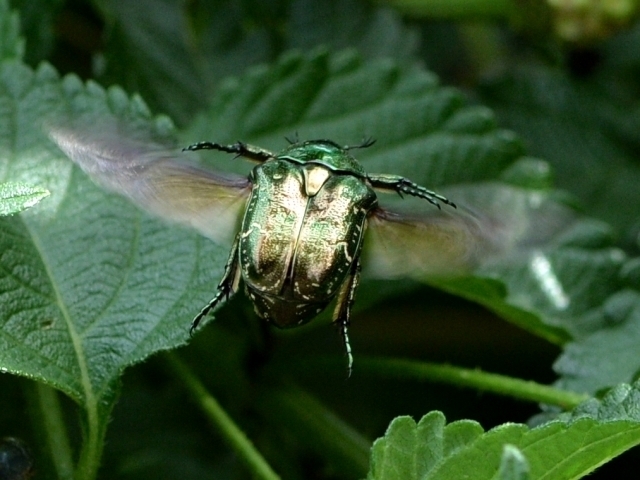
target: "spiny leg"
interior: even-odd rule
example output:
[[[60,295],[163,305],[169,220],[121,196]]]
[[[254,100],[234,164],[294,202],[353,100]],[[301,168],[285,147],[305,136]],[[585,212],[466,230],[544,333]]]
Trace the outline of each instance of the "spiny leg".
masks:
[[[439,202],[444,203],[456,208],[456,205],[445,197],[427,189],[403,177],[395,175],[379,174],[369,174],[367,177],[373,187],[381,189],[392,190],[402,195],[403,193],[424,199],[441,209]]]
[[[217,293],[213,298],[196,316],[192,321],[189,332],[191,336],[202,319],[210,313],[222,299],[228,299],[238,284],[240,272],[238,266],[238,246],[239,240],[237,236],[234,242],[227,262],[225,268],[223,277],[217,287]]]
[[[351,272],[342,286],[339,293],[336,308],[334,312],[333,319],[334,324],[338,326],[343,342],[348,363],[347,370],[347,379],[351,376],[353,364],[353,357],[348,335],[348,328],[350,324],[350,314],[355,298],[355,294],[358,286],[361,267],[359,257],[354,263]]]
[[[214,142],[204,141],[190,145],[182,149],[185,151],[210,150],[216,150],[228,153],[232,153],[238,156],[244,157],[257,162],[263,162],[273,157],[273,153],[265,149],[255,146],[239,142],[229,145],[225,145]]]

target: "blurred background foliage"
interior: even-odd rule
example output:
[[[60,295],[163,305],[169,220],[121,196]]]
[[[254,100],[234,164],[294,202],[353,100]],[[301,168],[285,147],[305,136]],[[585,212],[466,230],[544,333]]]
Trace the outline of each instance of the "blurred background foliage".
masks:
[[[557,187],[575,195],[584,212],[615,227],[618,245],[633,257],[640,251],[640,31],[637,1],[629,0],[465,0],[396,0],[373,2],[358,0],[91,0],[12,0],[9,4],[20,12],[27,62],[33,66],[46,59],[60,71],[139,93],[155,113],[167,113],[180,128],[189,125],[198,113],[204,111],[222,79],[275,60],[290,49],[306,51],[322,46],[336,52],[350,47],[368,59],[390,57],[405,64],[419,64],[436,73],[444,85],[459,87],[471,102],[489,107],[496,113],[501,127],[514,130],[522,139],[529,155],[547,160],[552,165]],[[360,354],[399,355],[474,367],[549,384],[556,379],[552,366],[561,349],[518,329],[476,305],[428,288],[412,285],[403,296],[364,315],[357,315],[351,330]],[[161,361],[156,358],[126,371],[121,398],[114,411],[106,450],[104,478],[243,478],[232,454],[208,432],[191,428],[202,421],[173,380],[166,375]],[[539,411],[537,406],[448,386],[370,380],[357,375],[347,382],[333,373],[319,371],[302,377],[299,382],[370,438],[381,435],[392,417],[407,413],[417,418],[431,409],[445,410],[448,420],[473,417],[487,429],[510,420],[524,422]],[[308,478],[343,478],[329,471],[292,438],[283,435],[282,446],[260,441],[265,432],[252,431],[251,418],[242,418],[243,406],[257,389],[254,384],[234,382],[237,361],[248,344],[262,338],[261,325],[248,322],[250,307],[243,298],[234,298],[217,321],[218,330],[205,329],[183,354],[194,365],[230,365],[229,370],[207,373],[211,388],[285,477],[302,475]],[[2,376],[0,390],[17,394],[1,396],[0,421],[13,435],[29,437],[29,427],[16,412],[27,412],[34,407],[18,393],[32,388],[27,380]],[[333,330],[319,327],[309,334],[288,331],[273,356],[285,363],[290,351],[333,351],[336,340]],[[605,479],[638,463],[633,450],[591,476]],[[298,449],[302,462],[294,468],[286,454]],[[415,329],[416,318],[430,321]],[[264,408],[277,399],[264,398]]]
[[[408,63],[419,63],[438,74],[443,84],[461,87],[472,101],[491,107],[498,115],[502,127],[514,129],[526,142],[528,153],[551,162],[557,177],[557,186],[578,195],[586,211],[614,225],[627,248],[637,248],[638,216],[632,207],[638,204],[638,125],[640,118],[638,99],[638,61],[640,45],[640,29],[634,21],[639,7],[635,0],[499,1],[393,1],[389,2],[276,0],[254,1],[141,0],[134,2],[109,1],[15,0],[10,3],[19,9],[27,43],[26,60],[33,65],[47,58],[63,73],[72,72],[108,85],[119,84],[130,92],[139,92],[155,112],[167,113],[182,127],[207,106],[207,100],[223,78],[240,74],[252,66],[272,62],[289,49],[307,51],[321,45],[335,51],[353,47],[366,58],[390,57]]]

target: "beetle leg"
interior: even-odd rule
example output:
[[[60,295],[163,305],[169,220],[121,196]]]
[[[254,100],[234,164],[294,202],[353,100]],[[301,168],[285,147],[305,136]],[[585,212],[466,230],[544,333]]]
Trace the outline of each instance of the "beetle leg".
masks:
[[[263,162],[274,157],[274,153],[264,149],[241,142],[229,145],[225,145],[213,142],[203,141],[190,145],[182,149],[185,151],[210,150],[222,151],[228,153],[233,153],[239,156],[244,157],[257,162]]]
[[[358,286],[361,267],[359,257],[354,263],[351,272],[342,286],[339,293],[336,308],[333,317],[333,322],[337,325],[340,330],[348,362],[347,372],[347,377],[350,377],[352,372],[353,358],[352,352],[348,336],[348,327],[350,324],[350,314],[355,298],[355,294]]]
[[[190,328],[190,334],[191,336],[202,319],[210,313],[222,299],[228,299],[230,294],[234,293],[237,287],[240,276],[240,271],[238,263],[238,251],[239,237],[235,238],[225,269],[223,277],[217,287],[217,293],[213,298],[196,316],[192,321]]]
[[[401,176],[384,174],[369,174],[367,177],[372,186],[379,189],[392,190],[402,195],[404,193],[424,199],[436,206],[440,208],[439,201],[456,208],[456,205],[445,197],[427,189]]]

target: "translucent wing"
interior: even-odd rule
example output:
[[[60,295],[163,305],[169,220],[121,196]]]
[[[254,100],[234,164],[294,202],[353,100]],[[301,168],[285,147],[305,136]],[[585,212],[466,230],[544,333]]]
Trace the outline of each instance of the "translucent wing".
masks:
[[[411,214],[382,209],[377,210],[370,218],[364,246],[364,275],[378,278],[421,277],[447,276],[465,273],[475,267],[483,254],[491,252],[494,246],[481,221],[471,214],[440,211],[426,204],[424,215]]]
[[[170,153],[156,145],[116,136],[92,134],[63,128],[50,128],[49,135],[64,153],[84,170],[95,182],[108,189],[123,195],[142,208],[161,217],[193,227],[218,243],[227,244],[231,242],[236,231],[239,218],[244,208],[251,189],[251,184],[247,178],[228,174],[215,173],[184,161],[178,153]]]
[[[444,206],[441,211],[423,202],[402,200],[394,209],[380,208],[371,215],[365,239],[363,254],[363,273],[371,277],[382,278],[414,277],[419,278],[457,275],[468,273],[481,266],[549,243],[574,220],[575,215],[572,210],[547,198],[539,192],[498,184],[486,184],[470,186],[445,192],[458,206],[456,210]]]

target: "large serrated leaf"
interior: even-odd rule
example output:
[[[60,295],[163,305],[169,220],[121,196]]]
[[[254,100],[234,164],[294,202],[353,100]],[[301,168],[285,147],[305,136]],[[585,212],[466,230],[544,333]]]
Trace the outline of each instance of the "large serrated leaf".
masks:
[[[240,137],[277,151],[284,145],[283,138],[297,133],[300,138],[330,138],[344,144],[357,142],[365,135],[379,140],[375,146],[358,153],[368,171],[401,173],[430,186],[494,179],[515,162],[523,153],[522,145],[514,134],[497,128],[492,114],[485,108],[465,106],[461,93],[453,89],[440,86],[433,75],[421,69],[401,66],[387,59],[365,63],[353,51],[331,56],[322,51],[305,57],[295,54],[287,55],[271,69],[254,69],[240,80],[235,78],[226,80],[212,100],[212,107],[185,132],[188,140],[214,137],[222,141],[233,141]]]
[[[0,282],[0,363],[3,371],[30,377],[65,392],[81,406],[93,445],[99,443],[115,400],[118,382],[125,367],[141,361],[159,350],[174,348],[187,341],[189,321],[208,298],[228,253],[193,233],[180,228],[171,228],[142,214],[123,199],[106,194],[71,164],[46,136],[43,123],[69,117],[81,121],[126,122],[131,132],[137,129],[166,139],[171,137],[168,121],[154,121],[139,98],[130,99],[119,89],[104,90],[93,83],[84,85],[75,77],[61,78],[46,64],[34,72],[18,63],[4,63],[0,68],[0,94],[6,109],[11,112],[0,124],[0,143],[5,145],[0,158],[0,177],[45,186],[52,192],[49,200],[32,209],[32,213],[1,219],[0,240],[2,247]]]
[[[266,4],[262,1],[226,2],[195,1],[187,3],[176,0],[145,0],[134,2],[98,1],[109,23],[104,59],[106,67],[103,78],[142,94],[152,107],[170,114],[179,123],[188,123],[195,113],[207,107],[210,92],[215,91],[222,80],[230,75],[243,74],[248,67],[271,61],[290,49],[311,49],[321,45],[333,50],[355,48],[367,58],[392,57],[397,60],[410,61],[417,45],[417,32],[405,26],[395,11],[355,0],[332,1],[302,0],[289,1],[277,0]]]
[[[409,416],[394,419],[385,435],[374,443],[371,456],[371,468],[368,479],[402,480],[421,479],[458,479],[462,478],[489,479],[497,478],[574,479],[581,478],[618,454],[640,443],[640,420],[639,413],[640,384],[620,385],[605,396],[602,401],[590,400],[580,406],[572,413],[558,420],[530,429],[524,425],[505,424],[484,433],[476,422],[460,421],[445,425],[444,416],[439,412],[432,412],[423,417],[417,425]],[[511,451],[511,460],[505,459],[505,446]],[[530,477],[525,475],[530,470]]]

